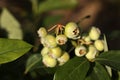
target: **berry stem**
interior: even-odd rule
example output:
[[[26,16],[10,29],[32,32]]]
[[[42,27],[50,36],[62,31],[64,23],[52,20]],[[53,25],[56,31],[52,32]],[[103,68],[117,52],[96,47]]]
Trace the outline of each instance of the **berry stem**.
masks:
[[[58,26],[56,25],[55,25],[49,29],[48,28],[48,32],[52,31],[54,29]]]

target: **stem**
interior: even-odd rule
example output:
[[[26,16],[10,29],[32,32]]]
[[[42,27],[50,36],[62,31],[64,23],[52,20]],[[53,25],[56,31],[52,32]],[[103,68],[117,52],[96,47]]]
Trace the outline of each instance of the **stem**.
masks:
[[[48,32],[52,31],[54,29],[58,26],[56,25],[55,25],[49,29],[48,28]]]

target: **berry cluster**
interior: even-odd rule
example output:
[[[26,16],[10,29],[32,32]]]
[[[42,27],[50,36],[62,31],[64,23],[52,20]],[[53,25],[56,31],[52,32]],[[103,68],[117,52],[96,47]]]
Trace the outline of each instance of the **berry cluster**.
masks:
[[[70,55],[68,51],[62,50],[61,46],[64,46],[69,44],[66,42],[70,41],[73,46],[75,55],[79,57],[83,57],[82,56],[86,57],[89,61],[93,62],[95,57],[99,55],[100,52],[104,50],[104,43],[102,39],[100,39],[101,33],[99,29],[93,26],[89,31],[90,32],[87,32],[81,31],[80,27],[74,22],[69,22],[69,23],[64,26],[65,25],[56,25],[47,30],[43,27],[42,27],[37,31],[40,38],[40,41],[43,46],[44,46],[42,50],[41,49],[42,61],[43,62],[45,66],[50,67],[55,67],[57,65],[61,66],[62,65],[66,63],[70,58]],[[48,33],[53,30],[55,30],[55,33],[53,34]],[[87,35],[84,35],[85,34]]]

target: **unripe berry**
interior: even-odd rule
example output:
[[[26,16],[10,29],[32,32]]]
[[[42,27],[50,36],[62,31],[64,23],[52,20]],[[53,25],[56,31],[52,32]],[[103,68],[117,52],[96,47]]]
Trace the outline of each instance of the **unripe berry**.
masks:
[[[54,59],[58,58],[62,55],[62,51],[60,47],[54,47],[56,48],[51,48],[49,52],[49,55],[54,58],[56,58]]]
[[[48,54],[49,52],[49,48],[48,47],[44,47],[41,51],[41,55],[44,56]]]
[[[44,45],[47,47],[52,48],[57,46],[56,40],[54,36],[50,35],[47,35],[44,40]]]
[[[102,40],[96,40],[94,43],[94,44],[98,51],[103,51],[104,49],[104,44]]]
[[[75,49],[75,55],[79,57],[84,56],[87,52],[87,50],[85,46],[77,46]]]
[[[100,37],[101,33],[99,29],[95,27],[92,27],[89,33],[89,36],[92,40],[96,40]]]
[[[89,48],[89,50],[87,54],[85,55],[88,60],[92,62],[93,61],[95,60],[93,60],[96,56],[98,51],[97,50],[93,45],[90,45]]]
[[[64,35],[57,35],[56,40],[57,44],[62,45],[66,43],[67,41],[67,37]]]
[[[40,38],[41,37],[45,37],[47,34],[47,32],[45,28],[43,27],[41,27],[37,32]]]
[[[79,28],[77,24],[73,22],[69,22],[65,27],[65,35],[69,38],[73,39],[77,39],[79,37],[81,36],[79,36],[80,32]]]
[[[59,58],[58,57],[59,64],[60,66],[64,64],[70,59],[70,55],[66,52],[64,52],[62,56]]]
[[[83,39],[87,42],[91,42],[91,40],[89,36],[84,36]]]
[[[57,63],[57,60],[48,55],[44,55],[46,56],[43,56],[43,60],[42,61],[46,67],[55,67]]]

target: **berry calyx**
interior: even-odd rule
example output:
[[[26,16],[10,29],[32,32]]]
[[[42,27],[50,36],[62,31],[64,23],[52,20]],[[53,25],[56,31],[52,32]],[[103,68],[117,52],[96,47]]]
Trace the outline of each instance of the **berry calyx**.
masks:
[[[80,31],[78,25],[77,24],[73,22],[69,22],[65,27],[65,34],[68,38],[72,39],[76,39],[80,37],[79,34],[80,36]]]
[[[63,35],[57,35],[56,39],[56,43],[60,45],[64,45],[67,41],[67,37],[66,36],[62,34]]]
[[[82,46],[77,46],[75,49],[75,55],[79,57],[80,57],[84,56],[87,52],[87,51],[86,47]]]

